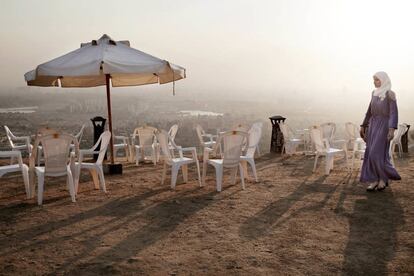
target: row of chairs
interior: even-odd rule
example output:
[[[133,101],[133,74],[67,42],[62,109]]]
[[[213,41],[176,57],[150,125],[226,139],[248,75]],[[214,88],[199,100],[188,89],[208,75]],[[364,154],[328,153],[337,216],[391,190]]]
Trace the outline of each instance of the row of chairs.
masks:
[[[67,176],[67,185],[73,202],[75,202],[76,195],[78,191],[79,183],[79,177],[81,169],[88,169],[91,173],[96,187],[100,186],[103,191],[106,192],[105,182],[103,174],[102,164],[106,150],[108,146],[111,135],[109,131],[105,131],[101,136],[96,144],[90,149],[84,150],[80,150],[78,140],[80,138],[73,135],[61,133],[55,130],[47,128],[43,128],[38,131],[35,140],[34,145],[29,144],[24,148],[12,148],[12,151],[0,152],[0,157],[7,157],[12,159],[12,165],[0,166],[0,176],[9,172],[22,171],[26,192],[26,198],[32,198],[35,194],[35,183],[34,174],[36,174],[38,191],[37,200],[40,206],[43,201],[44,180],[45,176],[55,177],[62,176]],[[23,163],[20,150],[29,149],[29,166]],[[84,157],[89,154],[98,154],[97,162],[91,163],[84,162]],[[44,156],[44,165],[35,164],[40,154]],[[19,164],[13,164],[13,159],[17,159]],[[29,168],[32,173],[29,178]]]
[[[34,177],[29,177],[29,167],[33,173],[37,175],[38,197],[38,204],[41,205],[43,200],[44,180],[45,176],[67,176],[67,185],[73,202],[75,201],[79,186],[80,171],[87,168],[91,173],[95,188],[99,188],[106,192],[102,163],[107,150],[111,135],[110,131],[105,131],[94,146],[89,149],[80,149],[77,136],[61,133],[52,129],[43,129],[38,132],[34,145],[24,149],[29,149],[29,166],[23,163],[21,152],[24,148],[15,148],[11,151],[1,152],[0,157],[16,158],[19,164],[0,167],[0,176],[6,173],[22,170],[27,198],[33,198],[35,193]],[[178,172],[181,167],[186,182],[188,178],[188,165],[195,163],[197,168],[198,178],[200,186],[205,182],[206,166],[213,165],[216,170],[217,190],[221,192],[223,168],[231,168],[240,167],[242,185],[244,189],[244,177],[242,168],[247,172],[247,162],[251,166],[255,180],[257,181],[257,175],[254,160],[254,155],[261,136],[261,124],[254,124],[247,132],[235,130],[220,133],[211,148],[205,151],[203,166],[203,180],[200,176],[200,170],[197,155],[197,151],[195,147],[184,148],[175,144],[174,140],[178,127],[173,126],[169,132],[162,130],[155,132],[157,146],[161,149],[164,163],[162,178],[162,183],[164,183],[168,165],[171,166],[171,187],[175,188]],[[84,163],[85,155],[99,155],[95,163]],[[38,154],[42,154],[44,158],[44,166],[35,165]],[[143,129],[151,130],[153,134],[154,129],[147,127]],[[138,152],[142,149],[141,145],[137,145]],[[210,154],[219,152],[219,156],[215,154]],[[185,155],[187,153],[192,156]]]
[[[150,126],[144,126],[136,128],[131,136],[131,140],[126,136],[114,136],[115,140],[114,147],[114,157],[117,158],[119,151],[123,150],[127,160],[131,161],[135,161],[138,166],[140,161],[144,161],[151,160],[155,166],[159,160],[160,156],[160,146],[157,140],[156,134],[158,130],[157,128]],[[178,130],[178,126],[179,125],[175,124],[169,129],[168,134],[171,141],[174,141]]]
[[[315,155],[314,172],[316,169],[317,161],[320,156],[326,156],[325,174],[328,174],[333,168],[334,155],[340,153],[344,153],[348,168],[353,171],[355,164],[355,160],[360,160],[363,158],[365,151],[365,143],[359,135],[358,127],[353,123],[349,122],[345,123],[345,139],[341,140],[335,140],[336,124],[331,122],[325,123],[318,126],[313,126],[300,133],[301,136],[295,135],[294,133],[285,122],[280,122],[279,126],[284,138],[284,143],[282,151],[287,154],[294,154],[299,146],[303,146],[304,150]],[[401,158],[402,147],[401,138],[408,129],[407,124],[400,124],[393,138],[390,142],[389,155],[390,153],[391,161],[394,164],[393,155],[396,146],[398,147],[399,155]],[[310,139],[305,135],[309,133]]]
[[[4,125],[4,127],[9,145],[12,151],[27,152],[29,156],[31,155],[33,150],[33,146],[31,143],[32,137],[28,136],[17,136],[12,132],[8,126]],[[40,135],[45,135],[50,133],[54,133],[56,130],[47,128],[49,127],[43,127],[45,128],[40,128],[36,134],[35,138]],[[78,133],[74,135],[79,145],[83,136],[85,126],[84,123]],[[38,150],[37,159],[37,164],[40,165],[43,154],[42,155],[43,148],[40,144],[37,149]],[[74,150],[74,144],[71,144],[71,149]],[[11,162],[13,165],[14,158],[15,157],[11,158]]]
[[[203,176],[206,172],[208,163],[216,168],[217,190],[221,192],[223,168],[231,168],[236,163],[241,165],[246,173],[248,163],[252,169],[253,175],[258,182],[254,159],[254,156],[260,140],[261,134],[262,123],[258,122],[249,127],[248,126],[239,124],[233,127],[230,132],[221,132],[216,135],[206,133],[203,128],[198,124],[195,128],[203,155]],[[175,144],[175,139],[178,129],[178,125],[173,125],[168,132],[162,130],[160,131],[153,127],[147,126],[136,129],[133,134],[134,138],[138,140],[138,145],[135,145],[136,157],[136,164],[138,165],[139,160],[148,160],[146,149],[150,151],[149,159],[156,165],[162,153],[164,164],[162,182],[164,182],[166,171],[166,166],[170,165],[172,170],[171,183],[171,188],[175,188],[178,171],[182,168],[184,179],[187,182],[187,164],[196,163],[197,167],[197,171],[199,174],[199,166],[196,147],[183,148]],[[234,135],[243,135],[247,135],[248,139],[242,139],[241,150],[238,157],[231,156],[233,161],[229,163],[229,150],[226,149],[230,146],[237,148],[239,147],[233,143],[229,143],[229,136],[234,138]],[[184,157],[185,152],[191,153],[191,157]],[[208,158],[211,156],[216,157],[220,154],[220,158]],[[244,177],[242,177],[242,183],[244,189]],[[206,181],[204,176],[202,183],[200,185]],[[232,132],[239,131],[236,133]]]

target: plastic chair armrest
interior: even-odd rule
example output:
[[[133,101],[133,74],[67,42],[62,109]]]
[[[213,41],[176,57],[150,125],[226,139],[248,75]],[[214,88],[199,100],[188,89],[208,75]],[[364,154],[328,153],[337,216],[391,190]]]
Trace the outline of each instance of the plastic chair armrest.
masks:
[[[196,150],[196,148],[194,147],[190,147],[182,148],[180,145],[180,147],[183,152],[186,151],[188,152]]]
[[[101,151],[89,150],[79,150],[79,154],[82,155],[86,155],[99,154],[100,152]]]
[[[218,139],[216,138],[218,137],[217,135],[209,134],[203,134],[200,136],[208,138],[210,141],[210,142],[214,142],[215,141],[214,138]]]
[[[19,141],[24,141],[27,147],[30,147],[31,143],[31,137],[29,136],[23,136],[19,137],[15,137],[14,140]]]
[[[21,154],[20,151],[0,151],[0,157],[17,157],[18,159],[19,155],[21,158]]]
[[[328,139],[324,138],[323,137],[322,141],[327,149],[331,148],[330,147],[330,144]]]
[[[82,149],[84,150],[79,150],[79,155],[78,162],[81,163],[82,163],[83,159],[84,156],[86,155],[99,154],[100,152],[101,151],[97,151],[89,149]]]
[[[344,148],[345,144],[346,146],[347,140],[343,139],[336,139],[338,140],[333,140],[330,142],[334,145],[338,145],[336,146]]]
[[[30,141],[30,136],[24,136],[16,137],[17,136],[13,137],[13,140],[25,141],[28,140]]]
[[[114,136],[115,139],[121,140],[124,142],[122,143],[129,144],[128,142],[128,138],[125,136]]]
[[[79,151],[85,154],[93,154],[98,153],[101,151],[89,149],[82,149]]]
[[[195,147],[185,147],[187,148],[182,148],[181,151],[184,152],[191,152],[192,155],[194,160],[197,160],[197,151]]]

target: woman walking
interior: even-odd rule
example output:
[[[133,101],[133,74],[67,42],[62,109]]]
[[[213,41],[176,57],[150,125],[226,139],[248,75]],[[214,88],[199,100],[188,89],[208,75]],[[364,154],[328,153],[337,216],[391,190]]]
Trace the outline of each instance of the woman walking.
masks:
[[[395,94],[391,89],[391,82],[388,76],[385,72],[378,72],[373,76],[375,89],[372,94],[372,98],[360,130],[361,137],[366,141],[366,148],[361,173],[360,182],[369,184],[366,191],[384,190],[387,185],[389,180],[401,180],[400,176],[390,161],[389,150],[390,141],[394,136],[394,132],[398,125],[398,111]]]

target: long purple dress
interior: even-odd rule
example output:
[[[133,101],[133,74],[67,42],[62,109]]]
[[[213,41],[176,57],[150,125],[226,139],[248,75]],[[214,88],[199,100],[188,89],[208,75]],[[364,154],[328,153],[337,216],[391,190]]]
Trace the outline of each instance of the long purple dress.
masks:
[[[398,123],[398,110],[394,92],[388,91],[386,96],[383,101],[377,96],[373,95],[364,120],[362,126],[368,127],[366,142],[366,148],[362,167],[361,171],[360,182],[376,182],[382,179],[384,182],[388,183],[388,180],[400,180],[401,178],[397,171],[390,162],[389,149],[390,144],[387,138],[389,128],[397,129]]]

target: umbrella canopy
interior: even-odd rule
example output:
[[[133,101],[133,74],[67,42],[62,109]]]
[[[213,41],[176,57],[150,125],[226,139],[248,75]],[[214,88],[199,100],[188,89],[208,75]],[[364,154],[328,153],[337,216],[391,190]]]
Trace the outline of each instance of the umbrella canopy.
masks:
[[[106,85],[106,74],[110,74],[113,87],[132,86],[157,83],[162,84],[182,79],[186,77],[184,68],[173,64],[130,47],[128,41],[114,41],[108,35],[104,35],[98,40],[94,40],[88,43],[82,43],[80,48],[69,53],[39,65],[36,69],[25,74],[25,79],[29,86],[59,86],[59,81],[61,87],[92,87]]]
[[[28,86],[42,86],[46,87],[50,86],[73,87],[92,87],[106,85],[108,107],[109,129],[112,134],[112,122],[110,92],[110,82],[113,87],[134,86],[157,83],[162,84],[176,81],[186,77],[186,73],[184,68],[173,64],[130,47],[129,41],[114,41],[107,35],[103,35],[100,39],[92,41],[88,43],[82,43],[80,48],[52,60],[39,65],[36,69],[26,73],[25,78]],[[111,135],[110,149],[113,154],[113,139]],[[114,157],[111,153],[111,163],[114,163]]]

